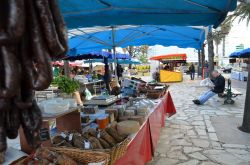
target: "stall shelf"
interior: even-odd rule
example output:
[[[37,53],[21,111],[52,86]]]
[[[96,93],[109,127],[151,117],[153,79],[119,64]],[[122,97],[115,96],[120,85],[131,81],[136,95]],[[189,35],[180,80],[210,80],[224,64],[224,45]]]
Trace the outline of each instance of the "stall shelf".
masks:
[[[71,108],[69,110],[59,114],[43,114],[43,121],[42,128],[44,129],[50,130],[50,123],[54,121],[56,121],[56,127],[58,132],[67,131],[79,131],[77,132],[81,133],[81,124],[80,109],[78,108]],[[21,127],[19,131],[20,138],[21,150],[24,152],[29,154],[33,152],[33,149],[29,147],[29,146],[24,135],[23,130]],[[51,146],[51,141],[49,140],[47,140],[42,143],[42,146],[47,147]]]

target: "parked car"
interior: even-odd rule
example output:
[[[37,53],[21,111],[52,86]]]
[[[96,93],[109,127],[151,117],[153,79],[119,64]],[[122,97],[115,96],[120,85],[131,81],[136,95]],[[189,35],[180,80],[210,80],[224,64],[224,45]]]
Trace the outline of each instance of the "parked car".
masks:
[[[223,67],[220,69],[224,72],[222,73],[231,73],[232,69],[232,67],[230,66],[225,66],[227,67]]]

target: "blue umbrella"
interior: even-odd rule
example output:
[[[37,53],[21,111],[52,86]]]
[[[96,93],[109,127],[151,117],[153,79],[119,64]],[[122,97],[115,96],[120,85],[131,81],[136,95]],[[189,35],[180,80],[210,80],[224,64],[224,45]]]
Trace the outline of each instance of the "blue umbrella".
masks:
[[[204,29],[200,29],[192,27],[167,26],[150,26],[143,25],[145,26],[140,26],[125,28],[120,27],[114,28],[108,30],[93,32],[94,31],[88,32],[81,29],[76,29],[75,31],[71,31],[68,33],[72,36],[69,40],[69,48],[70,50],[68,55],[72,56],[85,53],[90,50],[112,49],[115,47],[126,47],[132,45],[136,46],[143,45],[155,45],[157,44],[165,46],[177,46],[182,48],[193,47],[191,48],[201,49],[203,45],[205,38],[205,33]]]
[[[248,49],[245,49],[240,52],[240,56],[243,58],[250,58],[250,48],[246,48]]]
[[[141,63],[139,60],[135,59],[118,59],[117,62],[119,64],[136,64],[134,65],[138,64],[142,64]],[[102,59],[94,59],[90,60],[87,60],[83,62],[87,64],[90,63],[101,63],[99,62],[104,63],[104,60]],[[115,61],[111,59],[108,60],[109,63],[113,63]]]
[[[231,53],[229,57],[232,58],[239,58],[239,52],[238,51],[236,52]]]
[[[232,58],[250,58],[250,48],[245,49],[240,51],[238,51],[231,53],[229,57]]]
[[[218,26],[225,18],[228,12],[234,10],[237,4],[237,0],[58,0],[59,4],[67,25],[69,29],[72,29],[82,27],[105,26],[116,25],[173,25],[188,26],[213,25]]]
[[[92,49],[96,50],[107,49],[113,49],[114,57],[116,64],[116,47],[126,47],[132,45],[136,46],[141,45],[154,45],[159,44],[165,46],[177,46],[182,48],[193,47],[191,48],[201,49],[203,45],[205,38],[205,33],[204,29],[202,29],[191,27],[168,26],[162,25],[163,26],[148,25],[143,26],[127,27],[119,27],[115,28],[113,27],[109,30],[100,31],[94,32],[92,31],[88,33],[82,29],[78,29],[74,31],[70,31],[69,34],[72,36],[69,41],[69,56],[75,56],[79,54],[82,54],[87,51]],[[116,76],[116,69],[115,74]]]

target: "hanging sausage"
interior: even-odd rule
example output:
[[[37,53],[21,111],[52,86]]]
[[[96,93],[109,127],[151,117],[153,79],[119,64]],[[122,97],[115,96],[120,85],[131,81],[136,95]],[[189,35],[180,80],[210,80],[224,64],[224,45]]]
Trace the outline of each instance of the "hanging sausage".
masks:
[[[68,49],[67,42],[67,32],[64,20],[61,14],[56,0],[1,0],[0,5],[0,88],[0,165],[4,160],[4,156],[7,146],[6,138],[15,139],[18,135],[18,130],[21,126],[29,145],[34,148],[39,147],[40,144],[39,133],[42,123],[42,113],[38,106],[34,97],[35,90],[43,90],[49,87],[53,77],[52,74],[51,59],[57,59],[65,56]]]

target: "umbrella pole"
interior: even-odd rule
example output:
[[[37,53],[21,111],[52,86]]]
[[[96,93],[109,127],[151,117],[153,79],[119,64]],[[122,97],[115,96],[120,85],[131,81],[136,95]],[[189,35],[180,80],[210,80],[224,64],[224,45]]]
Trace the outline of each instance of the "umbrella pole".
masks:
[[[115,75],[115,80],[118,84],[118,80],[117,69],[117,61],[116,54],[115,50],[116,52],[116,47],[113,47],[114,63],[114,69],[115,73],[114,71]]]
[[[106,57],[104,57],[105,71],[104,76],[104,80],[106,87],[106,88],[110,93],[110,75],[109,71],[108,58]]]
[[[116,52],[115,37],[115,27],[114,26],[110,27],[112,28],[112,46],[114,58],[114,63],[115,69],[114,67],[115,71],[115,81],[117,84],[118,85],[119,85],[117,71],[117,63]]]

